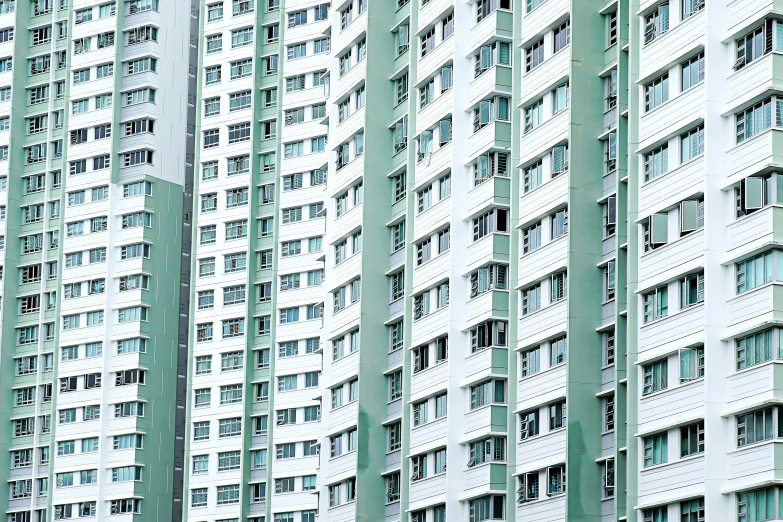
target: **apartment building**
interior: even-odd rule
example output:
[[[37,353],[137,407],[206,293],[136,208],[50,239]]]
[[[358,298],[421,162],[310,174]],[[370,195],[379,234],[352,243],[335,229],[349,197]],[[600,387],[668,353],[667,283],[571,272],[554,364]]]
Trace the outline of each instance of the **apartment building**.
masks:
[[[176,437],[184,435],[184,418],[176,417],[179,374],[184,375],[189,289],[190,191],[193,158],[186,144],[196,115],[188,106],[192,79],[188,69],[190,5],[141,0],[102,3],[57,1],[11,2],[0,5],[2,71],[0,75],[0,215],[2,219],[2,339],[0,347],[0,371],[4,385],[0,400],[0,466],[6,486],[0,490],[0,503],[8,521],[24,522],[83,517],[153,520],[175,518],[181,489],[172,485],[183,447]]]
[[[103,4],[0,1],[0,245],[2,273],[0,440],[7,487],[0,495],[9,522],[80,518],[230,522],[572,520],[658,522],[757,521],[783,518],[776,453],[783,430],[776,382],[779,348],[777,209],[783,201],[778,153],[783,111],[778,82],[783,33],[775,4],[766,0],[583,0],[399,0],[395,2],[208,0],[191,4],[138,0]]]

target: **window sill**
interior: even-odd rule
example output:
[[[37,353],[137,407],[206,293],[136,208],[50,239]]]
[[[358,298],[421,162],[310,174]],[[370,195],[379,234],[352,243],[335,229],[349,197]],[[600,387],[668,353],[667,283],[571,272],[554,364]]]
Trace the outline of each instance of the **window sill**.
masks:
[[[640,328],[644,329],[650,326],[658,324],[667,320],[668,319],[679,316],[679,315],[704,306],[703,302],[679,310],[665,316],[655,319],[652,321],[643,324]]]
[[[357,503],[356,502],[356,500],[350,500],[343,503],[328,507],[328,510],[332,510],[348,505]]]
[[[643,395],[639,398],[643,401],[649,398],[658,396],[666,394],[668,392],[672,392],[681,388],[685,386],[693,385],[695,383],[701,382],[704,380],[704,376],[699,378],[695,379],[681,383],[675,386],[654,392],[646,395]]]
[[[448,415],[444,415],[444,416],[428,421],[418,425],[413,426],[412,424],[411,428],[411,432],[431,426],[435,424],[448,418]]]
[[[702,153],[692,158],[687,161],[676,166],[675,168],[647,181],[644,181],[641,186],[644,188],[660,179],[671,177],[668,175],[677,173],[681,170],[690,165],[704,158],[704,154]]]
[[[544,438],[562,432],[566,431],[566,427],[562,427],[560,428],[556,428],[548,431],[544,433],[540,433],[536,435],[531,436],[524,439],[520,439],[516,442],[519,444],[523,444],[529,442],[527,441],[532,441]]]
[[[700,234],[703,234],[704,229],[701,228],[694,231],[687,233],[676,238],[671,241],[666,243],[647,252],[642,253],[640,257],[642,260],[646,257],[659,252],[664,251],[671,245],[677,244],[678,242],[683,240],[687,238],[694,237]],[[650,324],[649,322],[644,324]]]
[[[567,232],[559,236],[549,240],[545,243],[541,244],[540,246],[521,255],[520,259],[523,259],[536,253],[546,248],[550,245],[555,243],[568,237],[568,233]]]
[[[556,499],[565,496],[566,492],[553,494],[550,495],[542,492],[538,493],[545,498],[540,498],[533,500],[521,503],[518,501],[516,502],[517,506],[528,506],[528,505],[541,503]]]
[[[415,376],[419,376],[423,374],[425,374],[429,371],[434,369],[442,365],[447,362],[447,358],[446,360],[438,361],[427,367],[417,372],[412,372],[412,377]],[[417,347],[413,347],[409,349],[412,350]],[[429,346],[429,343],[427,343],[427,346]]]
[[[526,320],[532,316],[536,315],[544,311],[549,309],[550,307],[555,306],[562,302],[567,302],[567,298],[563,298],[556,301],[551,302],[548,306],[543,306],[536,310],[520,316],[520,320]]]
[[[740,370],[735,371],[734,375],[740,375],[744,373],[747,373],[753,370],[772,365],[777,364],[783,364],[783,360],[779,359],[773,359],[768,361],[767,361],[744,368]],[[698,379],[702,381],[703,377]]]
[[[704,452],[699,454],[686,456],[669,462],[665,462],[641,468],[640,472],[643,474],[650,471],[654,471],[687,461],[696,460],[704,457]]]
[[[450,249],[439,253],[426,261],[422,263],[415,266],[413,270],[416,270],[420,268],[425,267],[433,263],[439,258],[449,253]]]

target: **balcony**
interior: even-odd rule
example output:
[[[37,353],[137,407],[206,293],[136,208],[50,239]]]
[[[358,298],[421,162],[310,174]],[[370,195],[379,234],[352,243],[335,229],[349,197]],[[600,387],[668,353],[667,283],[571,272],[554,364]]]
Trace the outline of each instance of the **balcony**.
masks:
[[[639,504],[649,505],[663,498],[696,496],[703,493],[705,477],[705,465],[703,455],[694,458],[690,458],[656,466],[646,470],[641,468],[639,476]]]
[[[351,451],[338,456],[339,457],[330,458],[327,465],[325,466],[328,470],[327,480],[332,481],[335,477],[339,477],[354,474],[350,472],[355,470],[357,463],[357,451]]]
[[[777,207],[767,207],[730,223],[727,227],[729,242],[728,250],[732,256],[748,251],[774,241],[774,222],[783,222],[783,208]]]
[[[414,346],[431,339],[442,333],[446,332],[449,326],[449,318],[448,305],[414,321],[412,328],[412,336],[411,345]]]
[[[507,149],[511,149],[511,126],[509,122],[503,121],[493,121],[488,124],[470,136],[469,141],[470,146],[469,153],[471,158],[491,148]]]
[[[728,454],[728,465],[729,487],[740,489],[749,486],[755,486],[761,483],[776,481],[782,467],[778,458],[783,458],[783,445],[771,441],[764,443],[744,447]]]
[[[569,75],[570,59],[570,48],[568,48],[550,57],[531,71],[524,73],[522,79],[522,104],[532,101],[554,86],[566,79]]]
[[[704,380],[699,380],[690,383],[675,385],[671,388],[640,398],[639,407],[639,431],[657,430],[662,424],[673,425],[680,421],[692,420],[696,414],[702,412],[706,399]],[[669,380],[677,380],[676,370]]]
[[[447,416],[421,425],[411,427],[410,444],[410,453],[415,454],[420,447],[426,446],[430,447],[433,442],[441,440],[445,443],[448,432],[448,427]]]
[[[450,141],[431,154],[428,164],[422,161],[417,163],[415,169],[415,181],[416,185],[420,185],[426,183],[439,174],[443,173],[452,166],[453,152],[453,142]]]
[[[530,502],[522,504],[517,504],[516,514],[517,520],[544,521],[550,522],[566,520],[566,495],[560,495],[552,497],[547,497],[543,491],[540,492],[540,500]]]
[[[492,260],[505,261],[509,261],[509,235],[501,233],[492,233],[468,245],[468,263],[467,270],[472,270],[485,263]]]
[[[518,283],[521,288],[529,284],[542,279],[551,274],[566,267],[567,261],[568,235],[558,238],[547,243],[535,250],[521,256],[519,264],[519,278]]]
[[[648,182],[642,184],[639,190],[639,196],[640,214],[643,216],[660,209],[666,208],[679,202],[683,199],[703,190],[703,184],[706,178],[705,156],[703,155],[678,167]]]
[[[518,337],[518,346],[523,347],[532,346],[536,344],[540,344],[543,340],[566,331],[567,311],[567,300],[562,300],[520,318],[519,322]]]
[[[436,475],[427,477],[423,479],[410,483],[409,490],[409,503],[411,504],[422,501],[433,496],[445,496],[447,485],[447,473],[441,473]]]
[[[566,203],[568,200],[568,193],[569,189],[568,180],[568,175],[564,174],[545,181],[544,183],[534,190],[526,194],[521,195],[520,200],[520,214],[518,224],[528,223],[532,221],[536,218],[547,214],[549,210]]]
[[[504,347],[489,347],[470,354],[465,359],[465,375],[468,376],[483,372],[494,374],[507,374],[509,362],[508,359],[508,349]]]
[[[769,283],[761,287],[751,290],[732,298],[727,301],[728,307],[727,335],[734,336],[752,327],[776,321],[779,317],[778,310],[783,309],[783,285],[776,283]]]
[[[445,11],[453,4],[447,0],[429,0],[427,3],[420,7],[418,23],[418,27],[422,28],[439,21]]]
[[[332,433],[340,429],[356,424],[358,416],[358,401],[355,401],[339,408],[329,411],[328,416],[329,424],[328,431]]]
[[[472,80],[470,84],[470,106],[474,105],[494,92],[511,93],[512,87],[513,72],[512,68],[501,65],[496,65],[488,70],[478,77]]]
[[[508,312],[509,292],[506,290],[491,290],[477,296],[467,301],[467,317],[470,322],[487,319],[491,317],[508,317]]]
[[[352,522],[355,520],[356,502],[350,502],[337,506],[328,508],[327,512],[324,515],[324,520],[328,520],[330,522]]]
[[[359,363],[359,351],[355,351],[331,362],[329,373],[336,379],[343,379],[353,375],[358,375]],[[326,355],[331,360],[331,352]]]
[[[413,273],[413,286],[412,293],[416,293],[420,290],[432,284],[437,280],[441,279],[444,275],[449,273],[451,266],[451,253],[448,251],[439,255],[422,265],[415,267]]]
[[[358,325],[361,315],[361,300],[343,309],[337,314],[333,314],[330,326],[330,334],[347,330],[349,326],[353,326]]]
[[[331,236],[336,239],[343,238],[357,230],[362,225],[363,219],[363,203],[352,207],[346,212],[340,216],[333,218],[332,225]],[[311,233],[314,228],[311,227]]]
[[[767,166],[783,164],[783,130],[773,128],[727,150],[729,175],[726,183],[735,183],[748,175],[756,173]]]
[[[726,15],[726,19],[731,21],[734,25],[728,32],[733,33],[749,19],[759,14],[763,11],[774,10],[775,8],[773,0],[734,0],[728,3],[728,11]]]
[[[642,255],[639,264],[639,276],[640,284],[643,288],[649,282],[678,276],[677,272],[683,268],[696,266],[704,255],[705,247],[704,229],[699,229]]]
[[[483,488],[482,492],[487,489],[492,490],[499,490],[505,493],[506,487],[506,473],[507,465],[504,463],[488,463],[469,468],[464,471],[462,475],[464,480],[464,488],[468,494],[474,494],[473,490],[477,488]]]
[[[521,147],[522,151],[520,159],[520,163],[525,163],[540,155],[547,152],[555,145],[566,141],[569,133],[570,115],[570,109],[560,112],[534,129],[529,131],[522,135],[521,140]]]
[[[771,53],[757,59],[731,74],[728,79],[729,87],[729,99],[733,102],[749,99],[770,89],[777,83],[777,78],[783,77],[783,55]]]
[[[441,225],[448,224],[451,220],[451,197],[447,198],[436,203],[431,207],[423,212],[416,215],[414,219],[414,240],[422,239],[425,235],[432,233],[435,229]]]
[[[327,94],[326,86],[316,86],[308,88],[286,93],[282,100],[283,102],[283,110],[309,104],[315,101],[323,100]],[[355,69],[358,66],[354,66]]]
[[[481,407],[466,413],[463,426],[465,434],[469,437],[472,432],[480,431],[503,432],[507,430],[507,405],[490,404],[490,405]]]
[[[535,408],[547,402],[552,401],[565,396],[566,378],[566,365],[562,364],[557,366],[543,370],[535,374],[520,379],[517,386],[517,397],[518,403],[516,407],[519,410],[526,410]]]
[[[336,126],[334,139],[329,141],[337,144],[346,142],[363,128],[365,123],[365,113],[366,107],[361,107],[361,108],[352,113],[348,118]],[[321,132],[323,132],[323,126],[321,126]]]
[[[644,148],[674,132],[680,130],[675,126],[687,124],[703,116],[705,100],[705,84],[703,82],[682,93],[677,95],[642,116],[640,123],[640,147]]]
[[[566,455],[566,439],[567,441],[566,429],[558,429],[558,430],[541,434],[525,440],[517,441],[516,447],[517,457],[516,462],[518,472],[527,472],[564,462]]]
[[[283,157],[280,167],[281,175],[301,172],[318,168],[326,164],[328,159],[327,152],[317,152],[289,158]]]
[[[553,22],[569,12],[570,4],[569,0],[547,0],[530,12],[523,13],[522,28],[523,26],[523,39],[528,39],[536,35],[543,33],[548,26]]]
[[[355,41],[360,37],[361,33],[367,30],[368,19],[367,10],[366,10],[360,14],[355,9],[353,21],[346,27],[332,34],[333,42],[333,49],[343,51],[347,45]],[[339,17],[339,13],[335,13]]]
[[[471,28],[470,35],[470,49],[474,52],[482,45],[492,38],[498,37],[505,38],[509,40],[513,39],[513,12],[496,9],[480,22],[476,24]]]
[[[432,75],[450,58],[454,57],[455,42],[454,35],[445,40],[419,60],[417,78],[426,78]]]
[[[438,96],[417,113],[416,132],[416,136],[423,131],[431,128],[447,115],[453,112],[454,98],[454,89],[452,88]]]
[[[470,189],[468,193],[468,199],[470,206],[465,214],[467,216],[472,216],[476,215],[482,210],[488,208],[493,204],[500,205],[510,205],[510,178],[495,176]]]
[[[640,77],[645,78],[675,61],[679,64],[679,58],[683,53],[695,48],[703,42],[706,28],[706,10],[702,10],[702,12],[692,16],[688,19],[673,27],[668,31],[658,36],[651,42],[644,45],[641,50],[641,58],[640,62],[643,66],[640,72]]]
[[[728,383],[728,408],[732,410],[739,409],[751,404],[757,404],[763,401],[770,401],[775,398],[776,390],[775,385],[783,375],[783,366],[775,363],[763,363],[731,374],[727,377]]]
[[[411,376],[411,388],[410,397],[414,399],[427,394],[436,389],[443,388],[445,391],[445,384],[448,379],[448,364],[444,363],[434,363],[428,368],[416,373]]]
[[[705,326],[704,305],[700,304],[680,311],[674,311],[675,307],[670,307],[670,316],[641,325],[639,335],[639,350],[640,354],[659,346],[701,334]]]

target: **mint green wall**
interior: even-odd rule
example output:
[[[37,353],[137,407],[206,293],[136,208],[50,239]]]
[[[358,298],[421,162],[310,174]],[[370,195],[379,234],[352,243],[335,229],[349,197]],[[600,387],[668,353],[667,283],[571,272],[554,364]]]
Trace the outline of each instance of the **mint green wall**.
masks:
[[[628,29],[638,23],[636,15],[640,8],[640,0],[627,0],[627,11],[622,14],[621,34],[625,34],[630,48],[627,65],[626,87],[621,92],[621,96],[627,96],[628,117],[627,140],[627,167],[628,171],[626,216],[627,220],[626,298],[628,312],[626,322],[627,334],[624,358],[627,378],[625,411],[626,417],[625,427],[627,447],[625,465],[626,476],[625,515],[630,518],[634,516],[633,506],[638,505],[638,472],[639,454],[637,440],[631,435],[638,432],[638,410],[640,385],[638,372],[634,364],[638,359],[637,331],[641,323],[638,315],[639,305],[635,292],[638,287],[638,269],[636,261],[639,257],[639,227],[635,225],[638,215],[638,192],[641,181],[638,165],[638,158],[634,152],[639,147],[639,137],[638,120],[640,104],[640,92],[636,85],[639,78],[640,50],[641,44],[639,31],[632,31]],[[621,352],[619,345],[617,352]]]
[[[570,217],[568,239],[568,288],[567,335],[569,340],[566,390],[568,411],[566,468],[568,493],[566,503],[566,519],[571,520],[601,520],[600,496],[596,490],[601,478],[600,468],[595,462],[601,455],[601,405],[595,394],[601,390],[601,341],[596,329],[601,323],[602,273],[596,266],[602,258],[602,208],[596,203],[602,196],[603,170],[603,144],[597,139],[603,132],[603,80],[598,76],[604,67],[604,21],[599,12],[605,3],[598,0],[572,0],[571,5],[571,52],[570,83],[571,121],[569,135],[569,188],[568,201]]]
[[[385,274],[390,246],[390,238],[386,223],[391,219],[390,206],[392,199],[391,184],[386,175],[393,169],[391,159],[393,149],[392,132],[388,129],[394,96],[393,85],[387,78],[393,73],[394,62],[393,41],[390,24],[395,16],[396,2],[376,2],[370,3],[367,13],[367,79],[365,115],[364,194],[362,209],[362,251],[361,268],[362,284],[360,328],[361,344],[359,355],[359,380],[358,429],[360,442],[357,459],[357,487],[356,520],[376,521],[381,519],[380,511],[385,504],[385,479],[381,474],[386,470],[386,434],[383,424],[387,414],[387,380],[384,373],[388,366],[389,335],[385,323],[389,316],[390,284]],[[409,137],[414,124],[409,123]]]

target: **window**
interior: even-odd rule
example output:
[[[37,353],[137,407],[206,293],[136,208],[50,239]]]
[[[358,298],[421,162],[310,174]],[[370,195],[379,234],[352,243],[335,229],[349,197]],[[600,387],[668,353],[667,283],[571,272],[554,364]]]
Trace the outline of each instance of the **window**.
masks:
[[[478,53],[474,55],[474,78],[480,76],[488,70],[496,65],[510,65],[510,56],[511,58],[510,45],[508,42],[502,42],[498,41],[491,44],[485,45],[480,47]],[[451,69],[448,74],[451,81]]]
[[[776,490],[772,487],[768,487],[735,494],[736,495],[737,503],[737,522],[751,522],[771,520],[775,519],[775,502]]]
[[[644,323],[648,323],[655,320],[668,316],[668,286],[663,286],[645,294],[643,298],[644,308]]]
[[[472,410],[489,404],[505,404],[505,381],[500,379],[495,379],[486,381],[470,387],[470,406]]]
[[[692,274],[686,276],[680,280],[681,298],[681,308],[689,307],[704,302],[704,272]]]
[[[669,97],[669,76],[667,72],[660,77],[645,85],[645,111],[648,112],[667,101]]]
[[[509,121],[509,99],[501,96],[497,96],[488,100],[483,100],[479,102],[479,106],[474,110],[473,125],[473,129],[474,133],[486,126],[495,121]]]
[[[643,437],[643,463],[644,467],[647,467],[668,462],[668,432],[663,432],[651,436]]]
[[[525,49],[525,56],[526,60],[525,71],[529,72],[540,65],[544,60],[544,38],[541,39]]]
[[[780,332],[775,329],[770,329],[745,337],[736,340],[736,369],[740,370],[772,360],[776,358],[774,346],[773,334],[777,334]]]
[[[644,181],[650,181],[667,172],[668,172],[668,146],[666,144],[644,155]]]
[[[705,61],[704,52],[702,52],[681,64],[682,76],[682,92],[696,85],[704,80],[705,74]],[[685,3],[702,2],[704,0],[684,0]]]
[[[643,396],[667,389],[668,387],[668,377],[667,373],[668,363],[668,359],[662,359],[651,363],[643,365],[643,389],[642,394]]]
[[[469,448],[469,459],[467,465],[468,469],[488,462],[505,462],[506,441],[506,437],[491,437],[486,439],[470,443]]]
[[[505,495],[487,495],[489,496],[480,497],[469,501],[469,522],[480,522],[490,520],[505,520]]]
[[[684,163],[701,155],[704,153],[704,126],[702,125],[680,136],[681,148],[681,163]]]
[[[736,122],[736,144],[741,143],[772,127],[772,102],[771,97],[767,99],[754,105],[743,111],[735,114]]]
[[[704,421],[699,421],[699,422],[686,426],[680,427],[680,439],[681,443],[680,448],[680,456],[682,458],[695,455],[704,452]]]
[[[558,27],[554,29],[554,53],[558,52],[570,44],[570,20],[566,20],[565,22]]]
[[[737,70],[757,59],[767,52],[771,51],[771,48],[766,48],[765,41],[767,39],[771,40],[771,31],[765,31],[765,27],[763,26],[755,29],[750,32],[736,41],[736,61],[733,68]]]
[[[646,45],[669,30],[669,3],[665,2],[657,6],[653,12],[645,16],[644,41]]]

